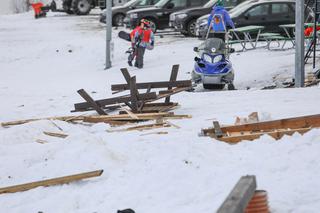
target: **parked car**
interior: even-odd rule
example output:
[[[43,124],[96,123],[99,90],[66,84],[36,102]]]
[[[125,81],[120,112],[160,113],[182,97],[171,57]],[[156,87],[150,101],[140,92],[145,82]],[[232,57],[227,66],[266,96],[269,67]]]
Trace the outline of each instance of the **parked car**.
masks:
[[[279,25],[288,24],[295,24],[295,0],[247,0],[232,9],[229,13],[236,27],[241,27],[251,25],[257,25],[265,27],[264,31],[268,32],[272,32],[284,34],[285,33],[282,28],[279,27]],[[207,22],[209,15],[205,15],[197,19],[196,28],[196,32],[197,36],[202,37],[206,36],[207,30]],[[311,8],[307,7],[305,13],[306,21],[309,22],[313,20],[313,14]]]
[[[211,12],[212,8],[216,3],[219,0],[211,0],[201,7],[192,8],[179,11],[171,14],[170,16],[170,20],[169,25],[182,33],[183,35],[190,36],[196,36],[196,21],[200,16],[208,14]],[[246,0],[225,0],[224,3],[224,7],[228,10],[232,9],[232,8]]]
[[[169,17],[171,13],[184,9],[192,7],[198,7],[203,5],[210,0],[160,0],[155,6],[147,8],[132,10],[128,12],[126,17],[124,21],[126,26],[132,28],[136,26],[142,18],[148,19],[151,23],[152,28],[154,32],[158,29],[163,29],[169,27]]]
[[[125,17],[127,12],[134,9],[141,8],[149,7],[155,4],[161,0],[132,0],[128,2],[125,5],[121,6],[112,7],[112,25],[115,26],[123,26],[123,21]],[[100,18],[100,22],[105,23],[106,23],[106,10],[105,10],[101,13]]]

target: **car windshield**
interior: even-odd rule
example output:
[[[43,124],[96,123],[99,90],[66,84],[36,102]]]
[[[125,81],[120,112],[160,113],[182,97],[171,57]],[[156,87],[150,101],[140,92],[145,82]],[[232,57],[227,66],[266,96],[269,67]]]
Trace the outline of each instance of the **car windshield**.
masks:
[[[157,7],[161,8],[169,1],[171,0],[160,0],[156,5],[155,3],[155,7]]]
[[[217,1],[218,0],[212,0],[208,1],[204,6],[203,4],[203,8],[208,8],[213,6]]]
[[[249,2],[245,1],[234,8],[230,10],[229,15],[230,13],[230,17],[236,17],[241,14],[251,6],[252,5],[247,3]]]
[[[149,0],[140,0],[134,5],[137,6],[145,6],[150,4]]]
[[[134,5],[138,3],[140,1],[138,0],[132,0],[123,5],[125,7],[133,6]]]

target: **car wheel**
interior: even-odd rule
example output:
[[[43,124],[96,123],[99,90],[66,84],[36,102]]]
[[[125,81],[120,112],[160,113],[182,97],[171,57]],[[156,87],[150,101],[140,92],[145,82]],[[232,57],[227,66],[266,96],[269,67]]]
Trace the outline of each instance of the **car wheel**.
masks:
[[[72,8],[75,14],[80,15],[86,15],[90,12],[91,8],[91,4],[89,0],[73,0],[72,3]]]
[[[113,25],[114,26],[123,26],[124,24],[124,20],[125,16],[122,14],[118,14],[114,15],[112,19]]]
[[[189,22],[187,25],[187,27],[188,35],[194,37],[196,36],[196,20],[194,19],[190,21]]]
[[[148,19],[147,19],[150,23],[150,27],[154,34],[155,33],[156,33],[158,27],[156,22],[154,20]]]

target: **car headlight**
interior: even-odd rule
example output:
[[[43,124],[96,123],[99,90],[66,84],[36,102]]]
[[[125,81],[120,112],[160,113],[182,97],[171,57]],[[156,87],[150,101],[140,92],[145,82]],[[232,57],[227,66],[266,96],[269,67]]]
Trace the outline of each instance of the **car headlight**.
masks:
[[[182,13],[175,16],[177,17],[175,18],[182,19],[184,18],[188,16],[187,15],[186,13]]]
[[[199,20],[199,24],[200,26],[207,25],[208,22],[207,19],[201,19],[203,20]]]
[[[138,18],[138,14],[136,13],[131,13],[130,16],[131,20],[132,19]]]
[[[169,18],[170,21],[174,21],[175,19],[175,14],[171,14]]]

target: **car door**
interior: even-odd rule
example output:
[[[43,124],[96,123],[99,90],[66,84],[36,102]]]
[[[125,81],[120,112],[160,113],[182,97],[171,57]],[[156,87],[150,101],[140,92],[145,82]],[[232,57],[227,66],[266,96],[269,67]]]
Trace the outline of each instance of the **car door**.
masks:
[[[269,27],[267,23],[267,21],[270,15],[270,4],[266,3],[262,3],[264,4],[260,4],[254,5],[245,11],[235,20],[237,23],[237,27],[247,26],[252,25],[264,26],[267,28]]]
[[[270,24],[268,32],[280,32],[279,29],[281,29],[277,26],[285,24],[290,24],[295,23],[295,14],[290,5],[284,2],[283,3],[279,2],[280,3],[272,3],[271,6],[271,16],[268,18],[269,26]]]
[[[171,0],[167,2],[162,9],[162,11],[161,12],[157,12],[158,20],[159,25],[162,26],[169,26],[169,18],[170,14],[179,10],[181,10],[187,8],[188,2],[188,0]]]

